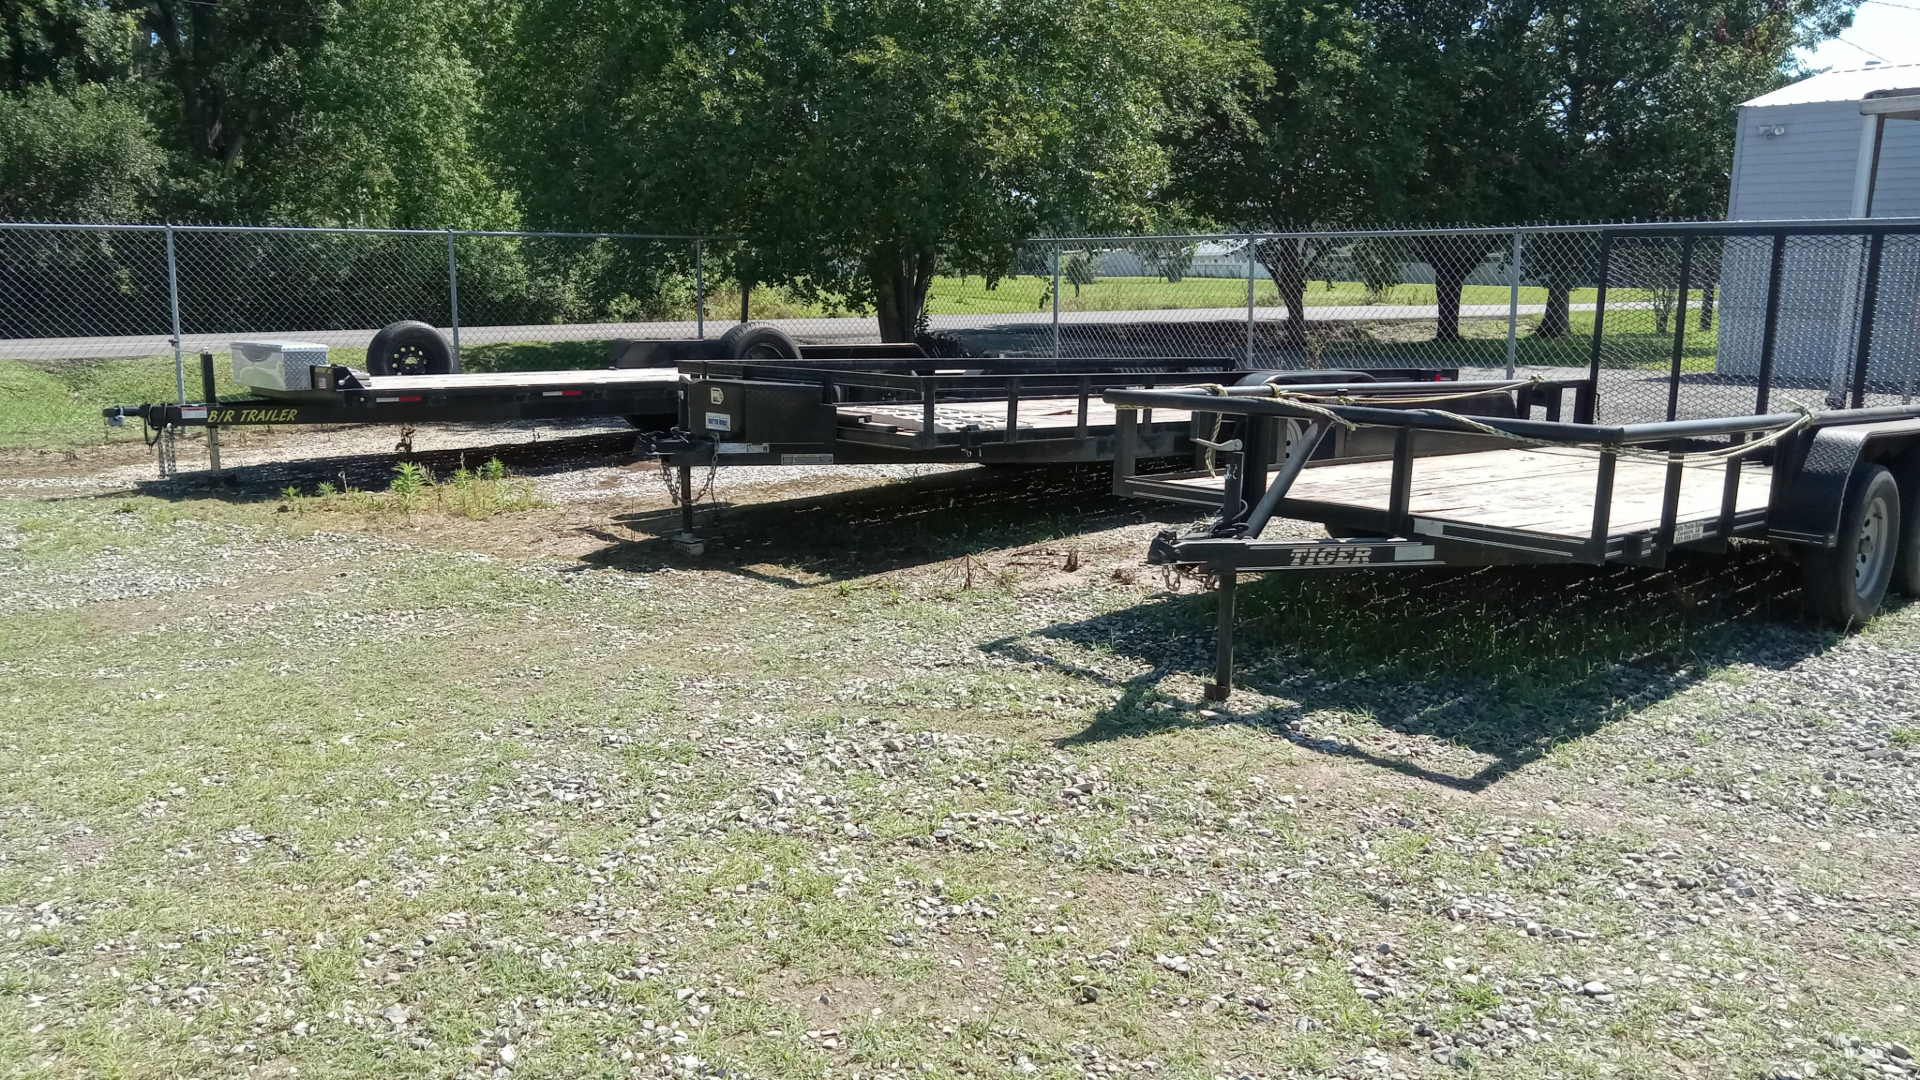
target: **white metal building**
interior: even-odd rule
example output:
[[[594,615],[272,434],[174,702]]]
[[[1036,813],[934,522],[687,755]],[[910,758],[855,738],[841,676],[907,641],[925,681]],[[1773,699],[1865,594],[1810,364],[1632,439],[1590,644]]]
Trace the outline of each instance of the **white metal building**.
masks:
[[[1920,65],[1871,64],[1859,68],[1827,71],[1742,104],[1729,189],[1729,217],[1737,220],[1920,217]],[[1777,378],[1837,389],[1845,385],[1855,359],[1867,246],[1863,237],[1794,237],[1785,250],[1774,368]],[[1729,375],[1751,379],[1758,371],[1771,244],[1768,238],[1729,240],[1723,257],[1718,368]],[[1889,236],[1883,253],[1869,381],[1889,389],[1911,378],[1915,361],[1916,302],[1920,300],[1920,238]]]

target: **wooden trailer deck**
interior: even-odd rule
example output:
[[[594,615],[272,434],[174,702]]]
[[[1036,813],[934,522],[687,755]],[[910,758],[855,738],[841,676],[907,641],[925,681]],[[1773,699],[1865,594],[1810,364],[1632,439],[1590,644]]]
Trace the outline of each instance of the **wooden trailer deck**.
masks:
[[[1600,451],[1584,448],[1515,448],[1415,458],[1413,465],[1408,513],[1419,519],[1518,530],[1572,540],[1591,538]],[[1387,511],[1393,462],[1381,460],[1327,464],[1304,469],[1287,491],[1287,502]],[[1664,462],[1623,455],[1616,464],[1608,532],[1611,537],[1645,532],[1659,527],[1667,473]],[[1709,523],[1718,519],[1725,483],[1725,464],[1691,464],[1683,471],[1676,524]],[[1740,470],[1735,513],[1765,510],[1769,500],[1771,468],[1748,460]],[[1224,474],[1173,479],[1174,484],[1218,491],[1224,487]]]

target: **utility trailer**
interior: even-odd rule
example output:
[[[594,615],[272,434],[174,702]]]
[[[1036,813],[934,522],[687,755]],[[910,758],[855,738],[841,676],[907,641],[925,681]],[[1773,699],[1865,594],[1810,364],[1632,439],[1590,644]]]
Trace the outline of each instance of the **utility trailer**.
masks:
[[[850,356],[831,359],[681,361],[684,383],[680,424],[669,432],[641,435],[641,446],[678,470],[684,529],[677,541],[685,550],[696,551],[692,470],[723,465],[789,465],[962,462],[999,466],[1108,461],[1121,451],[1117,431],[1123,418],[1130,424],[1129,460],[1204,457],[1211,429],[1200,425],[1183,397],[1171,408],[1119,411],[1099,395],[1116,387],[1203,387],[1344,378],[1360,384],[1381,378],[1439,385],[1458,378],[1458,369],[1408,367],[1339,372],[1310,372],[1249,369],[1229,360],[1201,358],[951,358]]]
[[[680,360],[733,357],[749,364],[772,358],[816,363],[830,356],[844,362],[922,355],[914,344],[801,346],[775,327],[746,323],[715,339],[622,342],[609,368],[473,373],[446,371],[447,346],[432,326],[407,320],[384,328],[369,349],[369,372],[327,362],[327,347],[292,341],[234,341],[235,376],[249,393],[224,397],[216,395],[212,352],[201,353],[202,398],[198,401],[107,406],[102,413],[112,426],[139,419],[150,443],[169,440],[179,428],[207,427],[212,469],[219,471],[217,432],[223,427],[314,425],[401,425],[623,418],[641,431],[673,428],[682,413]]]
[[[1887,275],[1920,251],[1920,220],[1885,221],[1684,223],[1605,229],[1597,237],[1592,338],[1586,372],[1579,378],[1303,384],[1248,387],[1116,389],[1103,398],[1118,410],[1113,474],[1116,493],[1208,507],[1214,516],[1196,528],[1164,531],[1150,545],[1148,562],[1205,572],[1219,592],[1215,671],[1207,696],[1223,700],[1232,689],[1236,580],[1245,573],[1556,563],[1661,566],[1676,549],[1723,553],[1735,539],[1771,542],[1799,557],[1808,605],[1822,620],[1847,632],[1875,614],[1889,588],[1920,597],[1920,407],[1912,397],[1913,339],[1876,328],[1876,317],[1911,314],[1911,280]],[[1601,388],[1632,389],[1626,382],[1605,382],[1609,285],[1671,288],[1672,340],[1664,383],[1638,387],[1664,390],[1664,420],[1600,423],[1602,414],[1637,417],[1656,403],[1627,396],[1603,410]],[[1820,410],[1774,411],[1775,362],[1783,337],[1804,332],[1808,310],[1835,311],[1830,276],[1795,269],[1794,254],[1826,253],[1850,283],[1837,308],[1849,332],[1831,343],[1833,379]],[[1217,468],[1145,475],[1134,465],[1142,412],[1183,408],[1214,419]],[[1721,265],[1717,285],[1755,296],[1730,338],[1735,311],[1726,310],[1713,373],[1687,372],[1689,294],[1697,261]],[[1327,540],[1280,540],[1262,536],[1275,516],[1321,523]],[[1755,351],[1753,372],[1720,370],[1728,343]],[[1701,294],[1704,330],[1716,279],[1706,275]]]
[[[402,425],[624,417],[643,433],[640,449],[676,466],[964,461],[1009,464],[1110,460],[1113,452],[1114,411],[1096,396],[1107,388],[1295,378],[1297,373],[1260,372],[1221,358],[1036,359],[930,358],[914,343],[802,345],[771,325],[742,324],[716,339],[625,342],[614,365],[603,369],[478,373],[416,371],[383,352],[372,373],[329,363],[325,347],[290,341],[234,342],[235,376],[249,393],[217,397],[212,353],[201,353],[203,395],[200,401],[108,406],[102,412],[113,426],[138,418],[153,441],[181,428],[271,425]],[[1190,452],[1186,416],[1147,422],[1144,452],[1153,457]],[[1336,373],[1347,378],[1451,379],[1452,368],[1399,368]],[[381,331],[432,355],[437,330],[407,321]]]
[[[1206,507],[1215,515],[1194,529],[1164,531],[1151,543],[1148,562],[1201,571],[1216,583],[1219,599],[1215,674],[1207,696],[1223,700],[1233,681],[1235,583],[1245,573],[1558,563],[1661,566],[1675,549],[1723,552],[1734,538],[1772,541],[1798,550],[1809,603],[1823,619],[1845,631],[1872,617],[1889,587],[1920,597],[1920,404],[1612,425],[1592,423],[1595,381],[1585,378],[1502,382],[1325,384],[1264,387],[1121,389],[1103,395],[1118,413],[1115,492]],[[1145,475],[1134,470],[1133,448],[1142,444],[1137,414],[1149,409],[1219,416],[1218,468]],[[1262,536],[1275,516],[1322,523],[1328,539],[1287,541]],[[1337,437],[1371,443],[1371,451],[1333,457],[1325,448]],[[1572,419],[1557,418],[1568,394],[1575,399]]]

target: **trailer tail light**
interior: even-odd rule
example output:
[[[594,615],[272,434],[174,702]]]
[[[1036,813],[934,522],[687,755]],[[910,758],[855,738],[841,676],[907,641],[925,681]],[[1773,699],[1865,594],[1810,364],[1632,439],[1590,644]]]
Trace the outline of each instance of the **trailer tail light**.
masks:
[[[575,389],[568,390],[548,391],[542,392],[542,396],[550,397],[555,396],[581,396],[582,391]]]

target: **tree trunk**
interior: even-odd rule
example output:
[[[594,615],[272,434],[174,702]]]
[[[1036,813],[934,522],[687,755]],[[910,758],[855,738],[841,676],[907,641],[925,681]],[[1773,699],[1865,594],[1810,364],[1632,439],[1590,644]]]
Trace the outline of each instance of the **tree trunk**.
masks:
[[[931,251],[903,249],[900,245],[886,244],[869,259],[868,272],[873,289],[881,339],[886,342],[913,342],[921,326],[926,298],[934,275],[935,257]]]
[[[1435,341],[1454,342],[1459,340],[1460,307],[1465,274],[1450,265],[1444,269],[1436,265],[1436,295],[1437,315]]]
[[[1430,237],[1422,240],[1419,245],[1423,259],[1432,267],[1435,277],[1437,318],[1435,340],[1441,342],[1455,342],[1460,340],[1460,307],[1465,280],[1483,257],[1485,251],[1461,237]]]
[[[1544,313],[1533,335],[1540,339],[1557,339],[1567,337],[1570,332],[1570,303],[1571,283],[1563,278],[1549,278]]]
[[[1709,283],[1703,288],[1699,318],[1699,329],[1703,331],[1712,330],[1716,295],[1716,283]]]
[[[1255,245],[1255,256],[1270,275],[1287,310],[1287,318],[1282,328],[1282,344],[1287,349],[1304,350],[1307,344],[1304,296],[1306,285],[1306,263],[1301,247],[1301,241],[1296,238],[1281,238],[1258,241]]]

